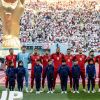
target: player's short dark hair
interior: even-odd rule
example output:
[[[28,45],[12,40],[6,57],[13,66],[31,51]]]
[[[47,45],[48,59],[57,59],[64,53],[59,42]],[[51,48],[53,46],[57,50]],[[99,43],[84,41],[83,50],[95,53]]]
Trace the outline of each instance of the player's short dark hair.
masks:
[[[21,61],[22,60],[18,61],[18,65],[19,67],[20,63],[24,63]]]
[[[74,58],[73,62],[77,62],[79,60],[75,59]]]
[[[41,59],[37,59],[37,62],[41,62]]]
[[[34,50],[38,50],[39,49],[35,47]]]
[[[13,50],[13,48],[9,48],[9,52],[11,50]]]
[[[89,64],[91,61],[94,63],[94,61],[91,57],[88,61]]]
[[[64,59],[62,59],[62,63],[65,63],[67,61]]]
[[[68,48],[67,51],[72,49]]]
[[[55,49],[60,49],[60,47],[58,47]]]
[[[50,51],[50,49],[45,49],[45,51]]]
[[[48,62],[52,61],[52,59],[49,59]]]
[[[24,45],[20,48],[26,48],[26,46]]]
[[[89,54],[90,53],[95,51],[94,50],[90,50]]]

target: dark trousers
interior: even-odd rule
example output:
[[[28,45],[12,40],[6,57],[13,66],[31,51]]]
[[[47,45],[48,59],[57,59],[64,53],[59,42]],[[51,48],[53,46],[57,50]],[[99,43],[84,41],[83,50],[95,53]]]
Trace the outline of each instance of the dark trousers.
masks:
[[[23,80],[17,80],[18,91],[22,91],[23,89]]]
[[[90,90],[90,86],[92,86],[92,90],[94,90],[95,84],[95,79],[93,77],[89,77],[88,80],[88,85],[87,83],[88,91]]]
[[[70,83],[70,88],[72,88],[72,74],[71,70],[69,75]]]
[[[61,87],[62,91],[66,91],[67,89],[67,85],[68,77],[60,77],[61,83]]]
[[[73,78],[73,87],[74,91],[78,91],[79,87],[79,78]]]
[[[52,91],[53,87],[54,78],[51,74],[51,76],[47,76],[48,88],[49,91]]]
[[[41,85],[41,77],[35,77],[36,90],[36,91],[40,91]]]
[[[44,68],[42,76],[42,88],[44,88],[46,76],[46,72]]]
[[[54,78],[53,89],[55,89],[57,76],[58,74],[58,69],[55,69],[54,72]]]
[[[15,85],[15,81],[9,81],[9,89],[10,91],[14,91]]]
[[[34,86],[34,68],[32,68],[31,71],[31,88],[35,87]]]
[[[82,83],[84,90],[85,88],[85,84],[86,86],[85,81],[85,70],[82,71],[82,69],[80,75],[82,79]]]

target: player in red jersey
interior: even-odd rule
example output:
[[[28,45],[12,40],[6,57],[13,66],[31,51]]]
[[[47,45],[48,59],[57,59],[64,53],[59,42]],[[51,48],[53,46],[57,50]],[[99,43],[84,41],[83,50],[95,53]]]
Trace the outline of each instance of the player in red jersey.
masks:
[[[9,66],[9,62],[13,61],[12,62],[14,63],[14,67],[16,67],[17,55],[14,54],[14,51],[11,47],[9,50],[9,55],[6,56],[6,65]]]
[[[96,56],[96,61],[99,65],[99,75],[98,73],[99,83],[98,81],[99,88],[98,92],[100,92],[100,55]]]
[[[87,63],[89,60],[89,59],[93,59],[95,64],[96,62],[96,57],[94,55],[94,50],[91,50],[89,53],[89,55],[86,60]],[[95,89],[95,79],[94,82],[94,92],[96,92]]]
[[[86,60],[88,62],[89,59],[93,59],[95,63],[96,61],[96,57],[94,55],[94,51],[92,49],[89,53],[89,55]]]
[[[83,91],[86,92],[85,85],[85,68],[86,58],[87,58],[85,54],[84,56],[82,49],[80,47],[79,52],[79,54],[75,55],[74,59],[76,59],[77,60],[80,67],[81,74],[80,72],[80,74],[82,79]]]
[[[42,79],[42,88],[44,89],[45,80],[46,76],[46,67],[48,66],[48,62],[51,57],[49,53],[49,50],[46,50],[44,55],[42,57],[43,68]]]
[[[34,54],[32,54],[30,58],[31,62],[31,91],[29,92],[33,92],[34,80],[34,66],[35,66],[38,59],[41,59],[41,57],[38,52],[38,49],[36,47],[34,50]]]
[[[9,55],[7,55],[5,59],[6,61],[5,60],[6,68],[8,67],[10,62],[13,62],[14,63],[14,67],[16,67],[17,57],[18,56],[14,54],[14,51],[11,47],[9,50]],[[8,77],[6,75],[5,80],[6,78],[5,84],[6,90],[8,87]]]
[[[54,67],[54,83],[53,88],[55,89],[56,80],[58,72],[58,69],[59,67],[62,63],[62,59],[64,59],[64,55],[60,52],[60,48],[58,47],[57,46],[56,53],[52,54],[51,57],[53,59]]]
[[[70,76],[69,74],[70,82],[70,88],[72,91],[72,71],[73,59],[74,57],[71,53],[71,49],[67,49],[67,53],[64,57],[65,60],[67,65],[69,66],[70,70]]]

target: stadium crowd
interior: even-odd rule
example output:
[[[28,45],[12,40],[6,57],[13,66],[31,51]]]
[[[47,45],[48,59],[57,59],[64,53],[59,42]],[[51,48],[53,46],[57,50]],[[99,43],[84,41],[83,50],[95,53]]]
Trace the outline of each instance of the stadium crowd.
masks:
[[[91,49],[92,48],[96,51],[100,51],[100,13],[99,11],[95,9],[97,4],[97,2],[95,1],[88,1],[78,2],[75,0],[73,1],[67,2],[56,2],[50,3],[41,1],[33,2],[32,2],[25,4],[25,10],[24,14],[21,19],[20,26],[20,35],[19,37],[22,44],[29,43],[27,44],[38,43],[68,43],[68,46],[75,50],[76,49],[80,47],[84,48],[84,51],[87,51]],[[2,41],[1,27],[2,29],[2,22],[0,22],[0,45]]]
[[[80,47],[84,48],[84,51],[90,50],[92,48],[96,51],[98,51],[100,48],[100,24],[100,12],[96,10],[95,9],[96,1],[92,2],[87,2],[87,1],[83,3],[83,2],[78,4],[78,3],[74,1],[72,2],[66,3],[62,2],[58,2],[50,4],[43,2],[37,1],[39,2],[31,2],[30,4],[26,4],[26,7],[25,12],[22,18],[21,19],[21,32],[20,36],[21,42],[28,43],[26,42],[43,43],[65,43],[65,42],[69,44],[69,47],[71,47],[74,49],[76,49]]]

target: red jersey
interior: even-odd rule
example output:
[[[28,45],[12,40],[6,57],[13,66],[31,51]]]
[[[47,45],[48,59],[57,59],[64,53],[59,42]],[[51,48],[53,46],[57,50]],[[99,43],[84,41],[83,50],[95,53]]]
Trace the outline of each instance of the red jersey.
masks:
[[[45,68],[48,64],[48,62],[51,57],[49,56],[51,55],[44,55],[42,56],[43,68]]]
[[[79,65],[81,70],[85,70],[85,65],[87,56],[83,54],[79,54],[75,55],[75,56],[74,60],[75,58],[78,62],[78,66]]]
[[[35,66],[38,59],[41,59],[41,56],[37,54],[33,54],[33,56],[32,54],[30,58],[31,60],[32,68],[34,68],[34,66]]]
[[[11,61],[14,63],[14,67],[16,67],[17,55],[9,55],[7,56],[6,57],[6,65],[9,66],[9,62],[11,62]]]
[[[53,53],[55,54],[52,54],[51,58],[52,58],[54,62],[54,66],[57,71],[58,69],[58,67],[62,64],[62,60],[64,57],[65,56],[61,53],[57,54],[58,53]]]
[[[66,60],[66,64],[71,68],[69,69],[72,69],[73,61],[74,56],[72,55],[65,55],[64,58]]]
[[[95,60],[96,58],[96,62],[98,62],[99,66],[100,69],[100,55],[99,55],[97,56],[96,56]]]
[[[95,58],[97,63],[99,64],[99,78],[100,76],[100,55],[97,55],[99,56],[95,56],[97,57]]]

